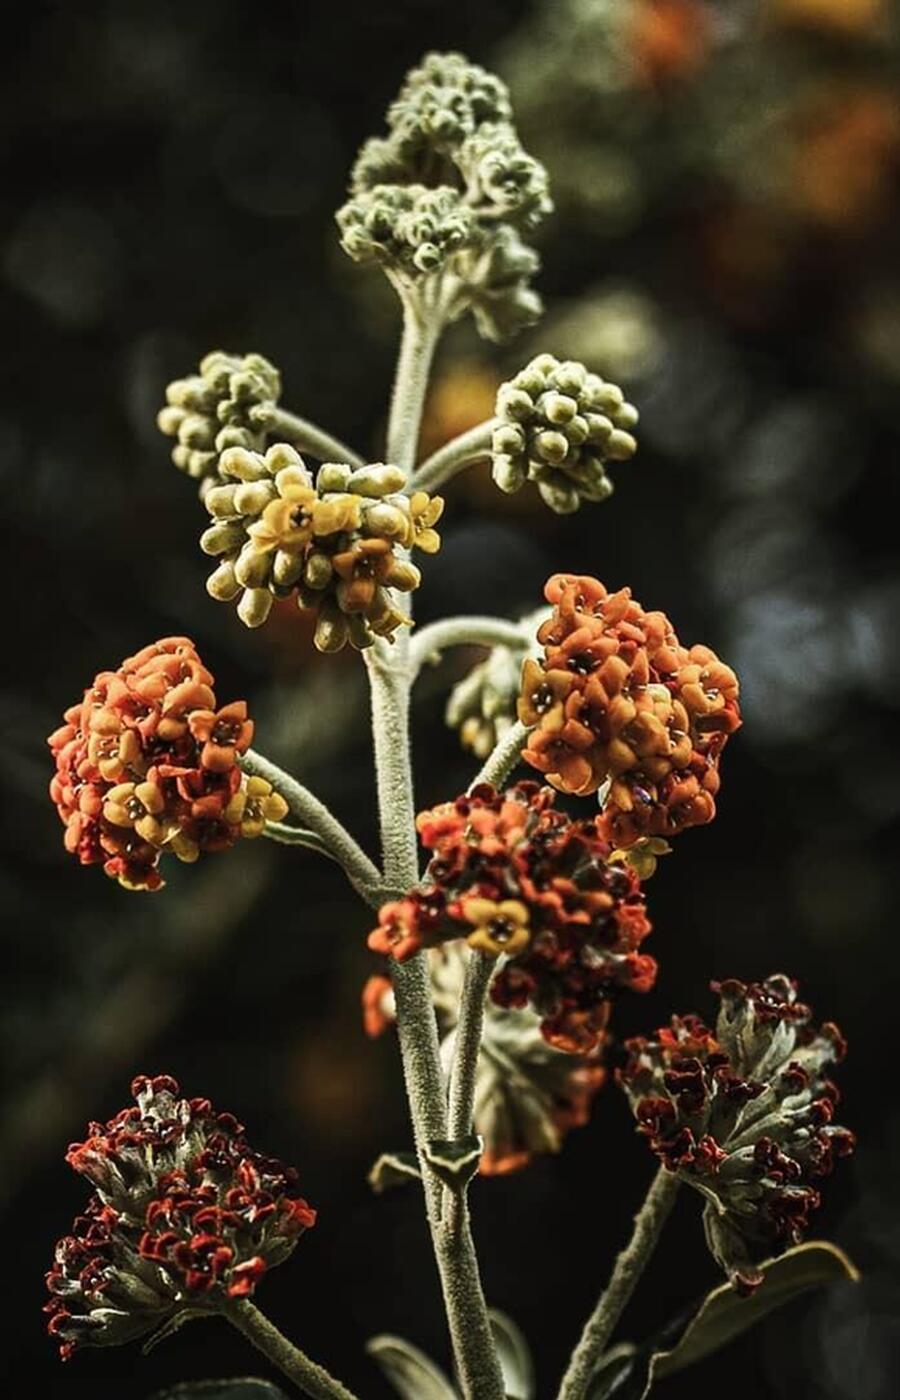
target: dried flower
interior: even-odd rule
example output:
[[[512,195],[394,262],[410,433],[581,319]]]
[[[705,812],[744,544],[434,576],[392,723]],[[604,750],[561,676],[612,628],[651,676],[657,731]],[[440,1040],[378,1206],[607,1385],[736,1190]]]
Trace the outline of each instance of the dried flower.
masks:
[[[753,1260],[762,1251],[798,1242],[820,1198],[816,1183],[832,1171],[835,1159],[853,1150],[853,1134],[831,1122],[839,1094],[823,1071],[842,1058],[846,1048],[839,1031],[831,1022],[815,1029],[809,1008],[797,1001],[796,983],[779,973],[758,984],[729,980],[712,985],[722,1001],[714,1033],[696,1016],[676,1017],[652,1039],[636,1038],[626,1043],[630,1058],[620,1076],[639,1125],[662,1164],[705,1197],[704,1225],[710,1251],[738,1288],[748,1292],[762,1280]]]
[[[277,403],[281,390],[280,376],[276,368],[261,355],[251,354],[240,357],[216,350],[201,360],[198,374],[171,382],[166,389],[166,404],[156,419],[162,432],[179,440],[172,451],[172,459],[176,466],[206,486],[216,477],[219,454],[231,446],[258,451],[264,449],[267,416]]]
[[[143,649],[114,671],[100,672],[80,703],[65,711],[65,724],[48,739],[57,766],[49,790],[66,829],[65,846],[84,864],[99,864],[126,888],[152,890],[164,884],[158,867],[167,852],[184,861],[194,861],[201,852],[227,848],[241,836],[259,835],[266,820],[280,820],[288,810],[282,798],[262,779],[244,777],[237,762],[252,741],[253,725],[241,700],[217,710],[212,678],[187,637],[168,637]]]
[[[538,625],[548,617],[545,607],[520,619],[523,636],[521,648],[514,648],[503,645],[493,647],[485,660],[478,663],[451,691],[445,710],[445,724],[458,731],[462,746],[481,758],[486,758],[514,722],[523,660],[530,655],[537,656],[540,650],[537,635]]]
[[[713,819],[719,783],[719,758],[729,736],[739,727],[738,682],[734,672],[706,646],[682,647],[664,613],[644,611],[625,588],[612,595],[594,578],[560,574],[549,579],[544,592],[555,611],[537,633],[544,648],[544,659],[524,662],[518,717],[533,728],[522,756],[562,791],[584,795],[601,789],[603,834],[617,847],[628,848],[642,837],[666,837]]]
[[[206,584],[211,595],[224,602],[238,598],[238,614],[248,627],[264,623],[275,599],[296,592],[299,606],[317,609],[316,647],[333,652],[347,643],[362,649],[410,621],[393,603],[390,590],[412,592],[422,580],[418,569],[396,551],[415,547],[432,554],[441,546],[435,526],[444,502],[421,491],[405,494],[406,474],[392,465],[372,464],[355,470],[344,464],[324,463],[314,480],[296,450],[280,442],[262,454],[235,447],[224,452],[219,461],[220,484],[207,491],[205,501],[213,522],[201,537],[201,549],[221,560]]]
[[[82,1345],[115,1345],[160,1329],[187,1315],[216,1312],[225,1299],[250,1296],[268,1269],[286,1260],[303,1232],[315,1223],[316,1213],[296,1192],[296,1171],[250,1148],[241,1124],[229,1114],[215,1112],[208,1100],[179,1098],[179,1086],[170,1076],[138,1077],[131,1087],[137,1106],[125,1108],[106,1124],[90,1123],[86,1141],[71,1145],[66,1160],[96,1188],[84,1213],[56,1246],[55,1261],[47,1276],[49,1333],[58,1340],[63,1360]]]
[[[574,361],[560,361],[548,353],[537,356],[511,380],[499,386],[495,412],[499,421],[492,440],[493,478],[503,491],[515,492],[528,480],[535,482],[545,503],[560,514],[576,511],[583,500],[596,501],[607,499],[614,488],[605,470],[609,461],[624,461],[633,455],[638,445],[631,432],[638,420],[637,410],[625,401],[621,390]]]
[[[571,1053],[591,1051],[599,1042],[607,1021],[609,1000],[619,989],[647,990],[655,978],[655,961],[637,951],[650,929],[638,880],[632,869],[610,862],[610,846],[598,832],[599,821],[575,821],[555,808],[552,790],[523,782],[501,795],[488,785],[419,815],[417,823],[423,844],[433,853],[422,886],[383,907],[368,946],[402,961],[423,947],[461,938],[492,956],[505,955],[490,990],[496,1005],[518,1008],[530,1004],[540,1016],[541,1031],[549,1043]]]
[[[337,214],[343,248],[356,261],[378,263],[406,295],[427,279],[440,284],[431,299],[439,301],[448,320],[472,309],[481,334],[498,340],[536,319],[541,304],[526,283],[539,264],[535,253],[520,242],[520,233],[532,229],[551,209],[545,169],[523,150],[515,130],[507,91],[501,81],[456,53],[427,55],[421,66],[411,71],[387,116],[388,136],[369,140],[360,151],[350,182],[351,199]]]

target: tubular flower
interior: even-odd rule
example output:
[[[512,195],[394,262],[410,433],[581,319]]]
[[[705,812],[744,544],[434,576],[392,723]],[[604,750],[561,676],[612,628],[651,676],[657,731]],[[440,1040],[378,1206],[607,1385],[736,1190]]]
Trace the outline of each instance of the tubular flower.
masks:
[[[583,500],[596,501],[607,499],[614,487],[605,470],[609,461],[625,461],[633,455],[638,445],[631,432],[638,420],[637,409],[625,401],[621,389],[573,361],[561,362],[548,353],[534,358],[520,373],[499,388],[496,404],[497,425],[492,440],[493,477],[497,485],[506,492],[517,492],[527,480],[535,482],[545,503],[560,515],[577,510]]]
[[[444,716],[447,726],[458,731],[462,747],[485,759],[511,726],[515,718],[522,664],[527,655],[538,656],[540,649],[536,636],[538,626],[547,616],[547,608],[543,608],[521,619],[523,635],[530,634],[532,639],[516,648],[501,645],[493,647],[484,661],[480,662],[453,688],[448,699]]]
[[[816,1183],[831,1172],[836,1159],[852,1151],[854,1135],[832,1122],[839,1093],[823,1072],[846,1053],[840,1031],[831,1022],[815,1029],[809,1008],[797,1001],[796,983],[779,973],[756,985],[732,979],[712,985],[722,999],[715,1031],[709,1030],[697,1016],[676,1017],[652,1039],[637,1038],[626,1043],[630,1058],[620,1075],[639,1127],[663,1165],[705,1197],[704,1228],[711,1253],[739,1290],[751,1291],[762,1279],[753,1259],[762,1251],[798,1243],[820,1198]]]
[[[99,673],[81,701],[64,712],[65,723],[48,740],[57,767],[49,791],[65,827],[65,847],[84,864],[102,864],[106,873],[128,889],[155,890],[164,883],[158,869],[162,856],[169,852],[183,861],[194,861],[201,851],[225,849],[242,836],[259,835],[265,820],[280,820],[287,812],[286,804],[263,779],[244,777],[237,762],[252,741],[253,725],[241,700],[217,710],[212,678],[187,637],[168,637],[146,647],[115,670]]]
[[[390,590],[409,592],[419,587],[421,572],[396,551],[415,547],[432,554],[441,546],[435,525],[443,510],[443,500],[423,492],[405,493],[406,474],[397,467],[377,463],[354,470],[345,464],[323,463],[314,479],[293,447],[279,442],[262,454],[235,447],[224,452],[219,461],[220,485],[211,488],[204,499],[213,522],[201,537],[201,549],[221,560],[206,584],[212,597],[225,602],[238,598],[238,614],[248,627],[260,626],[267,618],[275,598],[296,593],[299,605],[317,610],[315,644],[322,651],[337,651],[348,642],[361,649],[410,621],[392,602]]]
[[[719,783],[719,757],[728,738],[740,725],[737,677],[705,646],[682,647],[663,612],[645,612],[625,588],[612,595],[594,578],[560,574],[549,579],[544,593],[555,609],[537,633],[544,648],[543,660],[525,660],[518,710],[520,720],[533,728],[522,756],[563,792],[586,794],[601,790],[603,833],[616,847],[627,848],[648,837],[664,838],[713,819]]]
[[[545,168],[524,151],[515,130],[507,90],[501,81],[458,54],[432,54],[410,73],[387,115],[388,136],[369,140],[361,150],[351,177],[349,201],[337,214],[343,248],[356,262],[381,264],[389,278],[407,291],[428,278],[439,278],[439,300],[451,320],[471,308],[481,334],[497,340],[534,321],[542,308],[527,281],[538,267],[537,255],[520,241],[520,233],[534,228],[551,209]]]
[[[58,1340],[64,1361],[81,1345],[113,1345],[134,1339],[191,1315],[215,1312],[225,1299],[250,1296],[268,1269],[286,1260],[303,1232],[315,1223],[316,1213],[296,1192],[296,1171],[249,1147],[242,1126],[229,1114],[216,1112],[207,1099],[184,1099],[172,1077],[138,1077],[131,1087],[137,1106],[125,1108],[106,1124],[90,1123],[86,1141],[71,1145],[66,1160],[95,1187],[84,1214],[75,1220],[72,1232],[57,1243],[53,1267],[47,1275],[49,1334]]]
[[[280,397],[281,382],[278,370],[260,354],[250,354],[240,357],[216,350],[201,360],[198,374],[171,382],[166,389],[166,405],[158,415],[157,422],[162,433],[178,438],[171,457],[177,467],[202,483],[204,489],[216,478],[219,455],[230,446],[259,451],[264,448],[268,416]]]
[[[529,1003],[539,1015],[542,1034],[550,1044],[572,1053],[590,1051],[599,1043],[607,1021],[609,1000],[619,989],[647,990],[655,980],[655,961],[637,951],[650,929],[638,879],[630,868],[609,861],[610,846],[598,832],[598,820],[577,822],[555,809],[552,790],[523,782],[502,795],[488,785],[419,815],[417,824],[424,846],[433,852],[421,887],[381,908],[378,927],[369,936],[369,947],[403,961],[422,948],[459,938],[492,957],[506,956],[490,988],[497,1006],[521,1008]]]

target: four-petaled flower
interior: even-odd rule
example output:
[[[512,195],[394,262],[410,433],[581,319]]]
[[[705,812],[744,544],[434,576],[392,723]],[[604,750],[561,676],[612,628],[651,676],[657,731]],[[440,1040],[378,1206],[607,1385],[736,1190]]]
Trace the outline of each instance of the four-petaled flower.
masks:
[[[522,951],[530,941],[530,919],[528,907],[519,900],[510,899],[498,902],[476,896],[460,899],[460,908],[463,918],[475,928],[466,940],[469,946],[493,957],[505,954],[512,956]]]

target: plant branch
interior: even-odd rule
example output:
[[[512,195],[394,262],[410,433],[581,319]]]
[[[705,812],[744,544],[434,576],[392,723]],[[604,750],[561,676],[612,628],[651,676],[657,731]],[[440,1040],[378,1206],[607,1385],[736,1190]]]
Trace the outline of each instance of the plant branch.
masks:
[[[314,1400],[357,1400],[353,1393],[289,1341],[279,1330],[253,1303],[246,1299],[232,1299],[222,1306],[223,1315],[275,1366],[301,1391]]]
[[[365,465],[365,459],[346,444],[308,420],[280,408],[272,408],[256,416],[268,432],[305,450],[321,461],[345,463],[355,468]]]
[[[507,619],[478,615],[463,615],[439,620],[423,627],[413,635],[409,646],[410,663],[414,678],[425,662],[437,660],[442,652],[453,646],[477,645],[487,647],[502,646],[525,651],[531,640],[520,624]]]
[[[315,832],[285,823],[268,821],[261,835],[279,844],[294,846],[301,846],[315,851],[331,859],[336,859],[333,853]]]
[[[270,783],[288,804],[291,814],[317,837],[330,855],[342,866],[350,882],[366,901],[376,907],[382,900],[382,878],[378,869],[346,829],[319,799],[295,779],[269,760],[252,750],[248,750],[240,759],[241,768],[249,774],[261,777]]]
[[[635,1218],[635,1227],[629,1244],[617,1257],[610,1280],[587,1324],[573,1353],[558,1395],[558,1400],[583,1400],[590,1382],[600,1363],[615,1328],[655,1248],[678,1191],[679,1181],[676,1174],[660,1166],[643,1205]]]
[[[478,1060],[483,1028],[485,999],[490,981],[496,966],[496,960],[477,950],[472,950],[467,960],[463,987],[461,992],[449,1092],[449,1136],[452,1141],[463,1138],[471,1134]]]
[[[470,786],[470,790],[481,783],[489,783],[498,788],[502,787],[509,775],[519,762],[519,758],[528,736],[529,728],[520,721],[516,721],[508,729],[487,759]]]
[[[492,435],[500,420],[493,418],[481,423],[452,439],[434,452],[428,459],[417,468],[411,482],[412,488],[434,491],[470,465],[491,456]]]
[[[423,408],[431,363],[442,326],[441,318],[433,311],[427,310],[411,292],[401,295],[404,314],[403,333],[394,382],[387,434],[387,460],[411,475],[415,464]]]

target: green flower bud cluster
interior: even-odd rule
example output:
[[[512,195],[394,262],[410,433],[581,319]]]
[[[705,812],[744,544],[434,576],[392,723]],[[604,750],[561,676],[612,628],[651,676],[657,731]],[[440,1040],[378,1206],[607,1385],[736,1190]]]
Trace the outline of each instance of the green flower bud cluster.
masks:
[[[202,360],[197,374],[171,382],[166,389],[166,406],[158,413],[157,422],[162,432],[178,439],[171,458],[177,467],[205,485],[216,476],[219,454],[233,446],[258,451],[265,446],[265,417],[276,405],[281,393],[279,370],[260,354],[249,354],[241,357],[215,350]]]
[[[462,747],[481,759],[486,758],[515,721],[523,661],[529,656],[537,659],[543,652],[537,638],[538,627],[549,615],[547,608],[542,608],[520,619],[523,636],[522,647],[497,646],[460,681],[452,688],[445,710],[445,724],[458,732]]]
[[[502,491],[515,492],[528,480],[535,482],[545,503],[559,514],[575,512],[583,500],[600,501],[609,497],[614,487],[606,472],[607,462],[628,460],[638,446],[631,431],[639,421],[636,408],[625,400],[621,388],[588,371],[583,364],[542,353],[499,389],[495,410],[499,422],[492,439],[493,478]]]
[[[351,200],[336,214],[345,251],[357,262],[376,262],[404,289],[416,288],[424,277],[443,276],[440,301],[449,320],[472,308],[481,334],[497,340],[537,318],[542,306],[527,284],[539,265],[537,255],[520,241],[520,233],[534,228],[551,209],[545,168],[523,149],[512,122],[508,93],[502,82],[457,54],[431,54],[410,74],[387,115],[389,136],[370,140],[361,150],[351,178]]]
[[[441,544],[435,526],[444,502],[423,492],[405,493],[406,474],[394,465],[376,464],[353,469],[347,464],[324,463],[314,479],[293,447],[277,442],[263,454],[240,447],[227,448],[218,461],[220,484],[211,486],[203,499],[213,520],[199,541],[204,552],[221,560],[207,582],[209,594],[220,601],[238,600],[237,611],[246,626],[255,627],[266,621],[275,599],[296,593],[299,605],[318,612],[314,641],[319,651],[339,651],[348,642],[361,649],[410,621],[394,604],[390,591],[410,592],[420,585],[420,570],[395,551],[415,548],[434,553]]]

